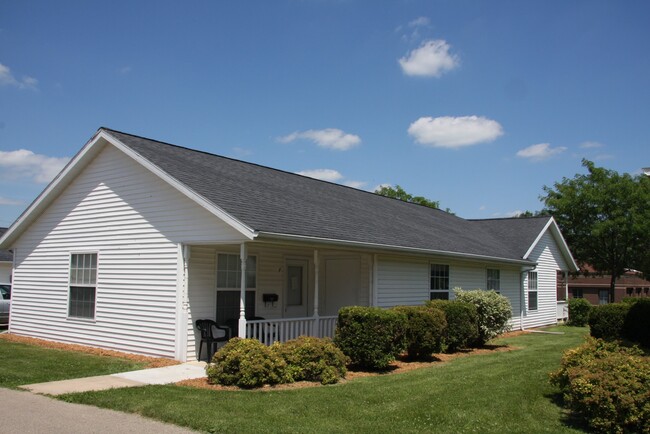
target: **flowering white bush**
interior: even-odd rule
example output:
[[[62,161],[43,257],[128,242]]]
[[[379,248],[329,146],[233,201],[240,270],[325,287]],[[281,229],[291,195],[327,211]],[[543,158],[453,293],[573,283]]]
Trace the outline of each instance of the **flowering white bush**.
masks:
[[[510,327],[508,323],[512,315],[511,305],[508,299],[504,296],[492,290],[491,291],[477,290],[465,291],[460,288],[454,288],[456,300],[470,303],[476,306],[478,317],[478,334],[477,345],[483,345],[491,339],[505,332],[509,331]]]

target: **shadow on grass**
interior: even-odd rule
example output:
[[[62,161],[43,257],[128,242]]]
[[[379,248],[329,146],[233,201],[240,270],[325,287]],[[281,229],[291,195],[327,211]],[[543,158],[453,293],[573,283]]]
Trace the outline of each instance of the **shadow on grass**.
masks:
[[[561,409],[561,423],[567,427],[585,432],[591,432],[585,420],[578,415],[567,408],[563,396],[560,392],[550,393],[543,396]]]

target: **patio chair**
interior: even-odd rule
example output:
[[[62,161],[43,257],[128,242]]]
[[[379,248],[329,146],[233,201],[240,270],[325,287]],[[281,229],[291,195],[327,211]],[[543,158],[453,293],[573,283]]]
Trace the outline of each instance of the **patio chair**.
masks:
[[[227,342],[230,338],[230,328],[224,326],[218,325],[215,321],[206,319],[200,319],[195,322],[197,328],[201,334],[198,356],[198,360],[201,360],[201,356],[203,344],[206,343],[208,355],[207,361],[209,362],[216,351],[219,342]],[[215,336],[214,329],[221,330],[224,332],[223,336]]]

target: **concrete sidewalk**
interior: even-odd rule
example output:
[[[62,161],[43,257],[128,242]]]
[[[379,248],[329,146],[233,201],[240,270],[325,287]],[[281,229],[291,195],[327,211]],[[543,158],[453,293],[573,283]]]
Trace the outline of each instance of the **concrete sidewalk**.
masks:
[[[154,368],[108,375],[41,383],[20,386],[20,388],[39,394],[56,395],[102,390],[125,387],[134,387],[157,384],[168,384],[190,379],[202,378],[206,377],[205,368],[206,362],[189,362],[181,364],[159,368]]]
[[[122,433],[143,434],[189,434],[197,432],[188,429],[145,418],[139,415],[125,413],[83,405],[64,402],[30,393],[0,388],[0,433],[42,434],[46,433],[87,434]]]

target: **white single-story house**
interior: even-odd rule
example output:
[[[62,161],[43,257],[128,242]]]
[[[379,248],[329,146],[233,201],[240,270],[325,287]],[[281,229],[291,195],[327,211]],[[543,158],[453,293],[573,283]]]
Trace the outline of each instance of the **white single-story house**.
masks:
[[[512,305],[512,327],[520,329],[556,323],[556,272],[578,270],[555,221],[551,217],[478,220],[465,220],[450,213],[303,176],[107,129],[101,128],[0,239],[0,248],[13,250],[13,294],[9,331],[14,334],[183,360],[196,360],[199,339],[194,320],[210,319],[231,325],[236,335],[268,339],[259,329],[272,326],[273,338],[284,340],[303,334],[332,336],[339,307],[351,305],[380,306],[417,305],[434,298],[453,298],[453,287],[493,289],[508,297]]]

